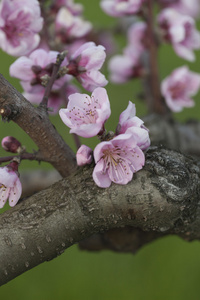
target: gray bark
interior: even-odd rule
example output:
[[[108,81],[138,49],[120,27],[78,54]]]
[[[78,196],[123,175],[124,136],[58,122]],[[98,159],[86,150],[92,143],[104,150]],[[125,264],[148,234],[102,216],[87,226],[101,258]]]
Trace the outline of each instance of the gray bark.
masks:
[[[189,158],[174,151],[160,148],[152,148],[146,154],[147,159],[144,169],[134,175],[133,180],[125,186],[112,184],[110,188],[102,189],[95,185],[92,178],[92,167],[85,167],[80,169],[75,173],[25,200],[12,209],[0,215],[0,285],[4,284],[19,275],[45,261],[50,260],[59,255],[68,247],[94,234],[116,228],[131,226],[143,232],[143,242],[137,244],[139,248],[143,243],[162,235],[171,234],[176,234],[187,240],[200,239],[200,215],[199,206],[200,184],[199,178],[200,170],[195,160]]]

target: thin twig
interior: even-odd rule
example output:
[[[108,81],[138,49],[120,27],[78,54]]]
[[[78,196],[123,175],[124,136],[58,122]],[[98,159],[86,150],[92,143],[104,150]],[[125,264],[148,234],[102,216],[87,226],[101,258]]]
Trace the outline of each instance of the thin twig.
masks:
[[[50,94],[52,89],[52,87],[56,79],[58,72],[63,61],[66,55],[66,51],[63,52],[58,54],[55,64],[54,63],[52,74],[49,80],[45,89],[45,92],[42,100],[39,106],[40,107],[47,108],[48,100]]]
[[[13,155],[4,157],[0,157],[0,164],[5,162],[9,162],[10,161],[14,159],[12,158],[20,158],[20,160],[31,160],[40,161],[38,162],[43,161],[47,161],[43,156],[38,153],[40,152],[37,152],[33,153],[23,153],[19,155]]]
[[[148,79],[150,87],[152,101],[150,109],[151,112],[154,112],[160,114],[166,114],[166,108],[165,104],[162,99],[162,96],[160,90],[159,70],[158,65],[158,44],[155,37],[154,27],[153,10],[153,2],[155,1],[149,0],[148,0],[147,5],[147,25],[148,29],[149,45],[149,69],[150,75],[149,73]]]

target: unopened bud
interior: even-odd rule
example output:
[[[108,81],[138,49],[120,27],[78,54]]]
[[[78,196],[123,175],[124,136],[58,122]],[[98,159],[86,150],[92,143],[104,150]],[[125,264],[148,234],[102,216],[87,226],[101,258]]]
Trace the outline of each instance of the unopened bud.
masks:
[[[2,147],[5,151],[15,153],[19,153],[22,148],[21,143],[15,138],[11,136],[8,136],[3,138],[1,143]]]
[[[81,145],[81,146],[78,150],[76,155],[77,165],[79,166],[83,166],[87,164],[91,164],[92,160],[93,160],[92,153],[93,152],[92,149],[85,145]]]

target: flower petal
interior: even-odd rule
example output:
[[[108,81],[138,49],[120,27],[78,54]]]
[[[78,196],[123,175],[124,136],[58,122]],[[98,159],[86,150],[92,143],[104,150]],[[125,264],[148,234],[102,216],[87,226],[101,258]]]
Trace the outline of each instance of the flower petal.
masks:
[[[102,188],[106,188],[110,186],[111,185],[111,181],[107,173],[108,172],[104,172],[104,161],[102,158],[95,167],[93,171],[93,179],[98,186]]]
[[[22,192],[22,186],[20,181],[19,178],[18,178],[15,183],[14,187],[10,190],[9,200],[9,204],[11,207],[15,206],[19,199],[20,199]]]

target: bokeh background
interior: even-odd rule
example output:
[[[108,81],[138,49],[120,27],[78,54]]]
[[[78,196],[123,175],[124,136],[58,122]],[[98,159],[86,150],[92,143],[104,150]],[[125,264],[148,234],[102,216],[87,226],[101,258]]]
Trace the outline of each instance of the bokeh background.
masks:
[[[177,300],[200,299],[200,242],[186,242],[175,236],[160,239],[144,247],[137,254],[118,254],[108,251],[93,253],[78,250],[77,246],[72,247],[59,257],[48,263],[44,263],[20,276],[4,286],[0,287],[0,299],[31,300],[52,300],[56,299],[85,300],[141,300],[145,299],[154,300]],[[146,114],[146,107],[138,96],[141,90],[140,82],[136,80],[124,85],[116,85],[108,84],[107,89],[111,103],[112,115],[107,124],[107,129],[114,130],[120,114],[127,106],[129,100],[133,101],[136,105],[138,117]],[[159,57],[161,78],[168,76],[174,68],[187,64],[193,71],[200,72],[200,51],[196,51],[197,61],[191,64],[177,57],[169,45],[164,45],[160,50]],[[113,27],[116,23],[115,19],[105,15],[99,8],[99,0],[83,0],[78,2],[85,4],[85,18],[93,22],[96,27]],[[0,139],[7,135],[12,135],[19,139],[26,147],[29,152],[37,148],[22,130],[13,124],[0,122]],[[15,59],[0,51],[0,72],[21,92],[21,88],[18,81],[9,77],[9,66]],[[200,119],[200,92],[195,98],[196,106],[175,115],[176,119],[182,122],[189,119]],[[72,138],[68,133],[67,129],[58,117],[50,117],[57,129],[75,151]],[[49,165],[44,163],[40,164],[26,161],[22,163],[21,170],[41,168],[50,169]],[[125,42],[124,37],[117,36],[118,43],[122,46]],[[84,142],[91,146],[95,146],[96,138]],[[0,156],[7,156],[6,152],[0,149]],[[200,22],[198,26],[200,31]]]

